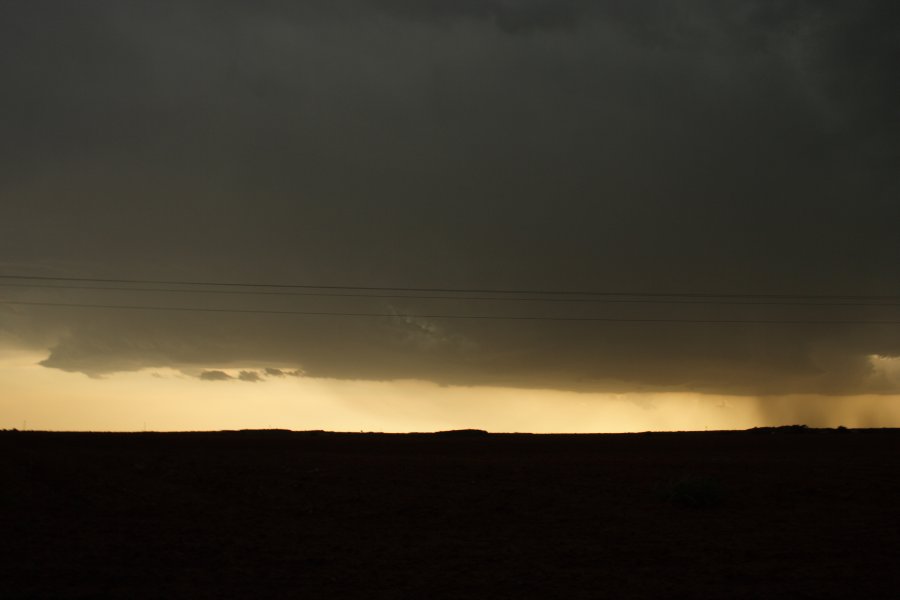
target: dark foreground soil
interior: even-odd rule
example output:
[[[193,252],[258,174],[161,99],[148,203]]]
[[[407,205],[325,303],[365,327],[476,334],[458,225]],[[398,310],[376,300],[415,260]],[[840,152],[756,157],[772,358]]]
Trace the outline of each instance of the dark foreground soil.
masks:
[[[349,434],[266,432],[99,434],[0,432],[0,597],[245,598],[267,597],[350,598],[899,598],[900,590],[900,430],[781,430],[769,431],[614,435]]]

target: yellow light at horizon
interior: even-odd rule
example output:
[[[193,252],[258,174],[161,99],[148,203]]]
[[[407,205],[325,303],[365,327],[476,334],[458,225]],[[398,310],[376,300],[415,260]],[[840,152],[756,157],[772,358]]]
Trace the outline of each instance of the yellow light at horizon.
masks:
[[[441,386],[423,381],[350,381],[295,377],[270,377],[259,383],[236,381],[204,381],[173,369],[151,369],[96,378],[40,367],[41,354],[4,351],[0,355],[0,428],[63,430],[171,431],[269,428],[399,432],[475,428],[498,432],[618,432],[660,430],[746,429],[754,426],[805,423],[811,426],[900,426],[900,404],[894,396],[861,396],[838,398],[797,396],[758,398],[684,393],[601,394],[528,389]],[[243,369],[232,366],[223,370],[235,377]]]

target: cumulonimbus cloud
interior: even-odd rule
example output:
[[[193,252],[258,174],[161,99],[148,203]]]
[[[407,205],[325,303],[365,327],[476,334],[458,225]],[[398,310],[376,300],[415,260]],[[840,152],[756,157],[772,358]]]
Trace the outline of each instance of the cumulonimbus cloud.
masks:
[[[890,2],[833,3],[748,1],[656,3],[563,1],[383,2],[203,2],[55,3],[53,20],[38,3],[5,3],[0,10],[0,71],[5,79],[0,114],[11,115],[0,143],[1,252],[18,273],[134,278],[416,287],[896,296],[900,178],[896,18]],[[634,320],[892,321],[898,313],[890,306],[513,302],[167,293],[78,290],[3,288],[3,298],[28,301],[411,315],[380,318],[194,313],[0,306],[0,330],[18,345],[48,349],[47,367],[98,374],[143,368],[274,364],[312,376],[364,379],[418,378],[442,383],[508,385],[586,390],[656,389],[746,393],[897,391],[873,369],[871,355],[899,356],[896,325],[639,323]],[[603,317],[617,322],[587,323],[428,318],[438,315]]]

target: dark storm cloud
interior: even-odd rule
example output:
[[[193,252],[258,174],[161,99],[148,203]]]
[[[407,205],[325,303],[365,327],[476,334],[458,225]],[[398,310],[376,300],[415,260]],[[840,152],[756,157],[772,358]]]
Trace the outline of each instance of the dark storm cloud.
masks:
[[[198,378],[205,381],[225,381],[233,379],[230,375],[222,371],[218,370],[208,370],[201,372],[198,376]]]
[[[112,277],[405,286],[670,291],[674,292],[900,294],[895,269],[900,256],[898,150],[898,16],[895,2],[717,1],[658,2],[505,0],[272,2],[4,2],[0,8],[0,128],[0,259],[4,272]],[[750,326],[469,321],[416,318],[377,319],[90,311],[0,306],[0,329],[17,344],[52,348],[45,366],[95,374],[155,366],[294,364],[308,375],[360,379],[422,378],[443,383],[537,386],[570,389],[671,389],[751,393],[892,391],[895,385],[872,370],[869,355],[900,356],[897,326]],[[467,303],[410,300],[38,291],[2,288],[3,297],[56,301],[349,312],[751,319],[897,319],[895,308]]]
[[[297,370],[290,370],[286,371],[281,369],[268,367],[264,369],[265,375],[269,377],[284,377],[288,376],[293,377],[297,377],[301,376],[301,372]]]
[[[393,15],[429,21],[444,21],[456,19],[470,19],[490,22],[504,32],[512,34],[536,31],[549,31],[561,28],[571,29],[586,13],[592,2],[583,0],[439,0],[428,2],[421,2],[414,0],[381,0],[372,4]]]
[[[249,382],[253,383],[262,381],[263,379],[258,372],[254,371],[243,370],[239,372],[238,378],[240,381]]]

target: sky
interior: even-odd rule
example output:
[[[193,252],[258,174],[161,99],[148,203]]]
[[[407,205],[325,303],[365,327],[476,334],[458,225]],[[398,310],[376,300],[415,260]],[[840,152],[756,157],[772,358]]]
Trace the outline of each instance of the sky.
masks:
[[[892,0],[653,0],[266,0],[92,1],[7,0],[0,5],[0,409],[0,426],[57,429],[211,429],[253,427],[403,431],[476,427],[499,431],[626,431],[747,427],[800,422],[823,426],[900,426],[900,111],[900,7]]]

